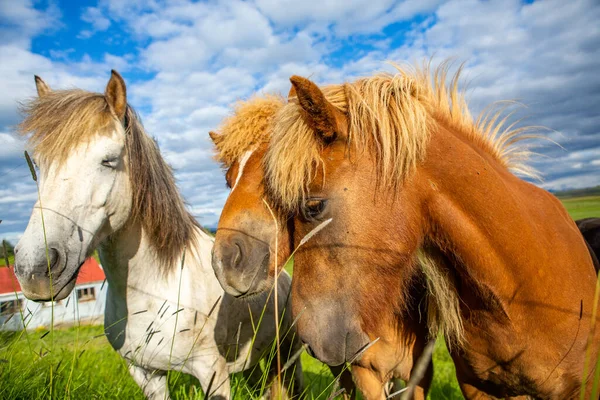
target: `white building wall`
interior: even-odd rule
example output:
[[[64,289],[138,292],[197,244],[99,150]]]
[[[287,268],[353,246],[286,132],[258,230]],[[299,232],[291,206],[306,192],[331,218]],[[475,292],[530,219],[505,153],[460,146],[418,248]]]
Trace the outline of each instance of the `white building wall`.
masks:
[[[11,330],[13,331],[22,329],[24,325],[29,329],[35,329],[39,327],[50,327],[52,319],[52,308],[54,309],[54,325],[72,325],[79,321],[87,323],[95,323],[102,324],[103,320],[106,297],[107,285],[101,282],[77,285],[68,297],[58,302],[54,302],[54,307],[52,307],[51,302],[39,303],[27,300],[21,292],[17,293],[17,296],[22,302],[21,310],[22,314],[18,312],[11,317],[10,315],[0,315],[0,330]],[[95,300],[78,301],[78,289],[94,288],[95,292]],[[15,300],[15,293],[0,295],[0,303],[6,301]]]

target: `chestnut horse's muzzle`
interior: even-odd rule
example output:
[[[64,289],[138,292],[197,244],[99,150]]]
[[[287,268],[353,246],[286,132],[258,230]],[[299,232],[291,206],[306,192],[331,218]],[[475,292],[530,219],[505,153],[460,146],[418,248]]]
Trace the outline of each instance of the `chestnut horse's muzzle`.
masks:
[[[307,345],[307,350],[308,354],[326,364],[330,366],[338,366],[348,362],[352,362],[358,360],[362,354],[362,350],[366,348],[370,342],[366,334],[360,331],[353,330],[344,333],[343,331],[337,332],[335,328],[327,332],[328,331],[315,332],[318,337],[313,337],[311,335],[305,339],[301,334],[302,341]],[[332,324],[337,324],[337,321]]]
[[[370,343],[370,339],[362,330],[351,310],[347,309],[346,306],[332,300],[309,304],[298,320],[298,333],[302,342],[308,346],[307,350],[310,355],[331,366],[337,366],[360,358],[361,352]]]
[[[212,265],[216,276],[226,293],[238,298],[250,296],[263,291],[269,275],[270,250],[267,244],[243,234],[235,232],[224,237],[221,235],[215,243],[212,254]]]

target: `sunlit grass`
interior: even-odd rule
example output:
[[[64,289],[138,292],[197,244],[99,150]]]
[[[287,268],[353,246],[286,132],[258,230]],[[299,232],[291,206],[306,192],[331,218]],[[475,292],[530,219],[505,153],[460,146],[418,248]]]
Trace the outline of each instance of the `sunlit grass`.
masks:
[[[571,216],[575,220],[592,217],[600,217],[600,196],[587,196],[585,197],[569,198],[561,199],[563,204]]]
[[[127,367],[127,362],[109,345],[101,326],[82,326],[63,329],[55,329],[54,352],[45,353],[49,343],[47,337],[41,338],[46,329],[30,331],[31,351],[25,337],[15,332],[0,332],[0,383],[0,399],[37,399],[48,398],[49,373],[48,364],[54,367],[53,397],[58,398],[89,399],[144,399],[143,393],[130,376]],[[430,399],[462,399],[455,379],[453,365],[442,341],[436,344],[434,355],[435,376]],[[333,377],[327,366],[304,353],[301,357],[304,371],[307,399],[327,399],[331,393],[331,384]],[[171,370],[169,374],[169,387],[172,399],[204,399],[200,385],[194,377]],[[236,399],[246,399],[258,396],[258,392],[247,385],[242,374],[235,374],[232,380]],[[72,368],[71,382],[67,382]],[[46,362],[40,362],[42,358],[41,354]]]

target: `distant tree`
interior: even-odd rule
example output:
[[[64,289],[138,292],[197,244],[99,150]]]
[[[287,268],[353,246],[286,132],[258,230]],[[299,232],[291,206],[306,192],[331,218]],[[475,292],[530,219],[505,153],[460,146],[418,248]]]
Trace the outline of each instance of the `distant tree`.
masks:
[[[600,184],[599,186],[584,188],[576,189],[572,189],[560,191],[554,191],[553,194],[560,198],[578,197],[587,196],[596,196],[600,195]]]
[[[6,247],[7,256],[11,259],[14,255],[14,246],[9,242],[5,240],[3,240],[3,246],[0,247],[0,258],[1,258],[3,262],[5,258],[4,250]]]

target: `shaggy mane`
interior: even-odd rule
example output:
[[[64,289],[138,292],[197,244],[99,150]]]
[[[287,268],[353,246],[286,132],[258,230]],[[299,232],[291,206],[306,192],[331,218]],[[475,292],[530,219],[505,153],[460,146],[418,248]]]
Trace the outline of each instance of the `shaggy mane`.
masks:
[[[171,167],[165,162],[154,139],[147,135],[138,116],[128,105],[123,124],[126,136],[126,149],[129,161],[129,172],[132,190],[132,211],[131,220],[140,223],[162,266],[169,272],[176,265],[175,261],[180,259],[186,247],[193,247],[191,242],[195,239],[195,229],[200,227],[194,217],[187,211],[183,200],[177,188]],[[97,134],[109,134],[111,125],[120,123],[112,113],[104,95],[80,90],[56,90],[23,104],[21,108],[26,118],[18,127],[20,135],[29,136],[28,143],[33,149],[34,154],[49,161],[64,163],[73,148],[78,145],[89,141]]]
[[[259,144],[268,142],[271,136],[271,123],[276,113],[285,105],[285,101],[281,96],[267,95],[263,97],[256,96],[246,101],[240,101],[234,106],[233,113],[223,121],[217,133],[214,137],[216,152],[215,159],[220,162],[227,169],[247,151],[253,149]]]
[[[377,161],[378,177],[382,186],[397,190],[399,186],[424,158],[428,142],[437,124],[442,124],[462,133],[476,145],[485,150],[503,165],[518,174],[533,177],[537,176],[535,171],[525,163],[530,153],[526,147],[514,145],[521,140],[534,136],[524,134],[532,128],[513,129],[514,124],[504,128],[509,115],[501,119],[504,108],[497,108],[481,115],[475,122],[471,116],[463,92],[458,90],[460,68],[450,81],[450,85],[446,84],[450,65],[446,61],[431,73],[429,65],[418,67],[402,67],[395,64],[396,74],[382,73],[348,83],[326,86],[321,89],[328,101],[348,116],[349,128],[348,146],[354,146],[357,150],[373,152]],[[321,155],[323,144],[305,119],[305,112],[293,98],[279,111],[274,119],[271,142],[265,161],[267,190],[274,203],[280,206],[284,212],[291,213],[306,196],[308,184],[322,164]]]
[[[70,154],[72,148],[100,133],[108,134],[111,132],[106,129],[114,120],[107,102],[102,94],[76,89],[72,90],[54,90],[42,96],[21,104],[20,110],[25,118],[17,127],[20,134],[24,136],[28,135],[28,144],[33,148],[34,156],[54,161],[62,164]]]

